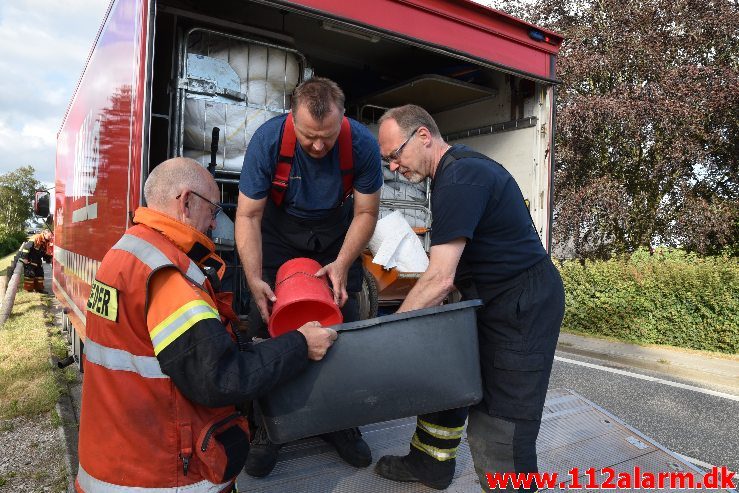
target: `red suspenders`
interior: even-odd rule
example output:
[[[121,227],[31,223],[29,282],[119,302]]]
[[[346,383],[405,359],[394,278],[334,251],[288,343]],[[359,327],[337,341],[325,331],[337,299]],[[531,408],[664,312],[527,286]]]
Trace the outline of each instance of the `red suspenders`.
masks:
[[[297,140],[295,133],[292,113],[289,113],[285,122],[277,164],[271,190],[271,197],[277,206],[281,206],[287,189]],[[353,191],[353,159],[351,130],[349,120],[343,116],[340,133],[338,138],[340,165],[343,189],[345,200]]]

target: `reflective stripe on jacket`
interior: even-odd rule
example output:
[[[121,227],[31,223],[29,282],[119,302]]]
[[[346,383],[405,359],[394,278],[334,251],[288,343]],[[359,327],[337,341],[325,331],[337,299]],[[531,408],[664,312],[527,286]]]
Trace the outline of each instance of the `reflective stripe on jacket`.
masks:
[[[79,473],[76,483],[77,490],[91,493],[158,492],[219,492],[228,489],[234,478],[215,481],[195,449],[205,430],[226,417],[234,415],[234,406],[208,408],[187,399],[163,372],[156,354],[200,320],[212,318],[222,321],[209,283],[197,264],[165,236],[144,224],[133,225],[104,258],[97,273],[88,304],[85,350],[85,368],[79,438]],[[192,302],[169,314],[164,314],[160,323],[152,328],[147,323],[149,281],[157,271],[175,268],[189,283],[185,285],[195,295]],[[202,234],[203,242],[210,243]]]

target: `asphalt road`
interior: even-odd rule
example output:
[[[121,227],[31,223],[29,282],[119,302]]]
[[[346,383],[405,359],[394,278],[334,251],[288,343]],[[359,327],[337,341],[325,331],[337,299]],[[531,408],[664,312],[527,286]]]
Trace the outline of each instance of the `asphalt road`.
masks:
[[[739,471],[739,402],[725,398],[609,372],[555,360],[550,381],[550,388],[564,388],[571,389],[602,407],[671,451],[712,465],[726,466],[733,471]],[[665,374],[638,369],[626,369],[631,372],[695,386],[695,382],[685,382]],[[557,355],[566,358],[611,367],[611,363],[558,351]]]

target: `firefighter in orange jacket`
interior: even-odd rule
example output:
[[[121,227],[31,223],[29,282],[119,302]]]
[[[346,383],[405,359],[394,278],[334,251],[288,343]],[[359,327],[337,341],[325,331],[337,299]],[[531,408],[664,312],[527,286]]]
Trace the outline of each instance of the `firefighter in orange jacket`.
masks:
[[[30,292],[44,292],[44,274],[42,262],[46,259],[49,261],[47,251],[53,240],[53,235],[49,230],[45,230],[33,236],[24,244],[20,259],[24,266],[24,290]]]
[[[224,492],[233,490],[235,479],[244,464],[248,448],[247,422],[236,410],[233,404],[251,399],[301,372],[310,360],[320,360],[337,337],[336,332],[312,322],[288,334],[239,351],[230,324],[235,319],[229,293],[218,292],[218,282],[225,265],[214,252],[214,244],[203,234],[214,227],[217,212],[218,187],[208,172],[191,159],[175,158],[156,166],[146,182],[144,193],[148,206],[137,209],[132,226],[104,257],[92,286],[87,306],[83,388],[79,443],[79,471],[76,482],[77,492],[152,491]]]

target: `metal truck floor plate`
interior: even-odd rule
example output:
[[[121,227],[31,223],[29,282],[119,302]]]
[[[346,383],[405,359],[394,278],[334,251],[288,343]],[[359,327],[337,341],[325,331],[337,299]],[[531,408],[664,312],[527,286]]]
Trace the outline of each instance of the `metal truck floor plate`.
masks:
[[[599,471],[596,471],[595,478],[595,484],[605,485],[610,479],[610,484],[616,485],[619,473],[625,473],[631,475],[631,481],[633,481],[634,468],[638,467],[642,474],[648,472],[654,474],[655,478],[661,472],[694,472],[696,480],[700,480],[701,475],[695,473],[694,469],[687,469],[683,463],[677,462],[675,458],[668,454],[658,449],[637,458],[611,466],[614,474],[608,476]],[[664,492],[692,491],[694,488],[687,489],[670,489],[668,481],[663,488],[635,488],[631,489],[625,488],[612,488],[590,489],[584,490],[590,492],[600,492],[604,493],[618,491],[634,491],[653,492],[657,491]],[[588,485],[588,476],[580,473],[579,480],[580,485],[584,487]],[[694,489],[705,490],[706,488],[696,488]],[[561,491],[558,487],[555,491]],[[685,483],[686,488],[689,483]]]
[[[408,418],[361,427],[363,436],[372,451],[374,462],[369,468],[357,469],[343,462],[332,447],[319,438],[310,438],[287,444],[280,451],[280,459],[272,473],[265,478],[259,479],[252,478],[242,472],[238,480],[239,491],[252,492],[289,492],[293,493],[344,492],[414,492],[430,491],[425,487],[417,484],[392,482],[384,479],[374,473],[374,464],[383,454],[404,455],[408,453],[410,439],[415,431],[415,419]],[[451,487],[447,491],[463,493],[474,491],[479,493],[480,488],[475,475],[469,450],[465,438],[458,452],[457,465],[457,473]]]
[[[616,472],[631,472],[636,465],[643,471],[655,472],[680,470],[698,472],[695,467],[682,461],[658,445],[627,426],[598,406],[567,390],[550,389],[547,396],[540,434],[537,443],[540,472],[558,472],[560,478],[576,466],[584,477],[587,468],[613,467]],[[409,443],[415,429],[415,417],[367,425],[361,428],[364,437],[372,451],[374,462],[369,468],[358,469],[348,465],[341,460],[332,447],[319,438],[310,438],[287,444],[281,448],[279,461],[271,474],[263,479],[252,478],[242,472],[238,479],[239,490],[251,493],[283,492],[300,493],[348,493],[359,492],[396,493],[427,492],[432,490],[422,485],[411,483],[398,483],[383,479],[374,473],[374,464],[383,455],[405,455],[409,449]],[[480,489],[465,436],[459,448],[455,480],[446,491],[458,493],[479,493]],[[597,481],[606,480],[600,474]]]

